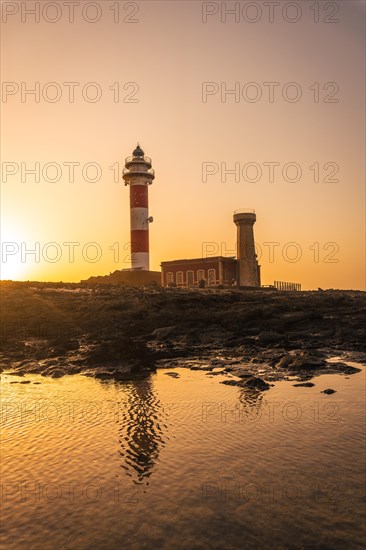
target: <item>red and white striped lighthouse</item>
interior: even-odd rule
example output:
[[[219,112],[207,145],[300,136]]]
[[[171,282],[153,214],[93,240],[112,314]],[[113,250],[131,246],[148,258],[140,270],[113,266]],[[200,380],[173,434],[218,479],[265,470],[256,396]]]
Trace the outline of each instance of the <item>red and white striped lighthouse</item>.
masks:
[[[130,213],[131,235],[131,269],[149,270],[149,224],[154,219],[148,215],[148,186],[153,182],[155,175],[152,165],[151,159],[145,155],[138,143],[131,156],[126,158],[123,174],[125,185],[130,185]]]

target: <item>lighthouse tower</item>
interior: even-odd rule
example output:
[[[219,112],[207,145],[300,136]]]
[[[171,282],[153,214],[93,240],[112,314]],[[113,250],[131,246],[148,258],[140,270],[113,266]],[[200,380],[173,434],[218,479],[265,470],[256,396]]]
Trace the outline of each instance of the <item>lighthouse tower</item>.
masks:
[[[123,173],[123,177],[125,184],[130,186],[130,216],[131,238],[131,268],[138,270],[149,270],[149,224],[154,219],[148,215],[148,186],[153,182],[155,175],[152,165],[151,159],[145,155],[138,143],[137,146],[130,157],[126,157]]]

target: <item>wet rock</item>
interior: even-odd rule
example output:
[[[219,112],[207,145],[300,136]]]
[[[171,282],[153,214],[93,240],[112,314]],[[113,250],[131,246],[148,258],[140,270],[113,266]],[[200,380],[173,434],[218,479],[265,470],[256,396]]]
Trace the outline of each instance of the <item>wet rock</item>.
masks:
[[[115,379],[113,380],[123,381],[133,379],[132,372],[132,367],[126,367],[124,368],[120,368],[119,370],[99,369],[93,373],[94,377],[104,380],[110,380]]]
[[[50,375],[53,378],[60,378],[66,375],[68,373],[61,369],[57,368],[59,369],[53,369]]]
[[[330,371],[345,374],[354,374],[361,371],[361,369],[346,364],[341,362],[337,363],[333,362],[328,362],[327,365],[328,366]]]
[[[285,369],[293,371],[303,371],[314,370],[318,369],[326,364],[325,360],[323,358],[322,354],[317,353],[315,349],[314,352],[292,352],[291,354],[283,356],[276,365],[276,368],[281,369]]]
[[[326,394],[328,394],[329,395],[337,392],[335,391],[337,390],[330,389],[326,389],[320,392]]]
[[[67,340],[58,340],[52,343],[51,342],[52,350],[56,355],[64,355],[69,351],[74,351],[79,349],[79,342],[75,339],[70,339],[72,340],[65,339]]]
[[[58,359],[46,359],[39,361],[38,366],[39,367],[49,367],[58,365],[60,362],[61,358],[56,358]]]
[[[288,356],[282,356],[279,360],[275,365],[276,368],[279,369],[286,369],[293,363],[294,359],[294,357],[290,355],[286,355]]]
[[[270,385],[260,378],[250,375],[246,375],[248,376],[238,381],[234,380],[225,380],[221,382],[223,384],[249,388],[254,389],[260,391],[265,391],[269,389]]]
[[[273,331],[262,331],[258,336],[258,341],[264,344],[278,342],[282,340],[283,336],[277,332]]]
[[[250,387],[262,391],[268,390],[270,388],[269,384],[260,378],[256,377],[252,377],[244,381],[246,387]]]
[[[295,311],[293,312],[287,312],[281,315],[280,316],[280,320],[281,319],[287,323],[292,324],[293,324],[310,319],[314,318],[314,313],[310,311]]]
[[[324,365],[325,365],[325,361],[311,355],[305,355],[301,357],[296,357],[293,362],[288,366],[292,371],[315,370]]]
[[[261,331],[261,329],[257,326],[250,326],[245,329],[245,334],[249,336],[257,336]]]
[[[166,326],[168,327],[163,327],[155,329],[152,333],[152,335],[156,340],[163,341],[172,336],[176,334],[176,331],[177,327],[175,326]]]
[[[243,386],[242,381],[232,380],[225,380],[220,382],[221,384],[233,386]]]
[[[195,370],[208,371],[212,371],[214,367],[214,365],[192,365],[188,368],[190,368],[190,370]]]
[[[19,374],[17,375],[22,376],[25,374],[37,374],[41,373],[44,369],[44,368],[41,364],[36,361],[33,361],[25,360],[15,364],[14,363],[13,367],[15,370],[14,374]]]
[[[131,372],[134,377],[138,375],[137,371],[153,371],[155,368],[155,358],[152,351],[148,349],[145,343],[127,336],[121,336],[119,337],[107,338],[100,341],[94,342],[87,346],[83,361],[84,365],[104,372],[103,369],[110,373],[115,373],[117,377],[124,376],[124,372]]]
[[[344,355],[343,359],[350,361],[354,361],[355,362],[360,363],[366,366],[366,353],[362,352],[346,352]]]
[[[301,383],[293,384],[294,387],[314,387],[315,385],[314,383],[310,382],[303,382]]]

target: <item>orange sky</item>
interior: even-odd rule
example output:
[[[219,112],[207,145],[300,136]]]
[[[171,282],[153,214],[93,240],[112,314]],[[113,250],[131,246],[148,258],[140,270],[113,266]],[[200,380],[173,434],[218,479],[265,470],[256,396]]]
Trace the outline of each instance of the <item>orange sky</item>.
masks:
[[[365,164],[364,107],[364,2],[345,1],[332,3],[340,8],[335,15],[325,1],[319,4],[319,24],[309,2],[296,2],[302,12],[298,22],[285,21],[298,15],[281,1],[271,24],[265,3],[257,2],[260,11],[244,11],[246,2],[241,2],[238,16],[223,13],[220,2],[119,2],[120,23],[113,21],[117,2],[92,2],[81,1],[75,7],[74,22],[69,22],[68,8],[60,0],[58,13],[51,2],[41,2],[40,23],[34,22],[34,16],[22,12],[22,2],[2,2],[2,48],[2,191],[1,218],[3,249],[1,269],[2,279],[74,281],[128,267],[129,219],[129,190],[109,167],[117,163],[121,172],[125,157],[131,154],[137,140],[152,159],[157,178],[149,189],[150,213],[155,219],[150,228],[151,269],[159,269],[160,261],[201,256],[209,243],[214,254],[234,254],[236,233],[232,218],[233,210],[243,207],[256,209],[255,239],[260,253],[263,285],[278,280],[302,283],[303,288],[365,288],[364,195]],[[284,181],[283,170],[288,163],[297,163],[302,172],[299,181]],[[100,181],[90,182],[95,175],[92,166],[83,177],[82,168],[88,163],[96,163],[100,168]],[[37,164],[40,168],[40,182],[24,170]],[[39,83],[39,102],[22,90],[34,88]],[[84,85],[95,82],[102,95],[99,101],[92,102],[96,87]],[[204,82],[211,83],[212,94],[202,98]],[[337,181],[323,181],[338,165]],[[207,162],[217,173],[202,178]],[[273,182],[268,180],[270,162],[276,163]],[[70,181],[69,163],[76,163],[74,181]],[[74,82],[74,103],[69,100],[70,86],[63,83]],[[273,102],[269,101],[269,82],[275,82]],[[263,172],[258,181],[246,181],[244,175],[253,180],[258,167]],[[222,174],[236,166],[240,171],[235,182],[235,174]],[[39,247],[39,258],[23,252]],[[52,166],[44,172],[49,162],[60,165],[59,175]],[[92,261],[97,249],[87,243],[97,243],[100,257]],[[224,93],[236,86],[239,96]],[[256,92],[263,95],[257,102],[250,102]],[[316,81],[319,85],[319,102],[315,101]],[[289,167],[287,179],[294,178],[294,168]],[[203,12],[216,11],[203,22]],[[89,19],[100,16],[95,24],[84,20],[83,15]],[[62,92],[59,101],[51,102],[56,92]],[[291,102],[295,92],[302,95],[297,102]],[[116,103],[115,91],[119,82],[120,96]],[[314,181],[318,162],[320,182]],[[261,15],[259,21],[251,23],[246,20]],[[269,243],[276,243],[272,259]],[[236,3],[226,1],[228,11]],[[297,263],[290,260],[302,252]],[[29,10],[36,2],[25,2]],[[72,257],[70,243],[76,243]],[[61,18],[53,24],[46,19]]]

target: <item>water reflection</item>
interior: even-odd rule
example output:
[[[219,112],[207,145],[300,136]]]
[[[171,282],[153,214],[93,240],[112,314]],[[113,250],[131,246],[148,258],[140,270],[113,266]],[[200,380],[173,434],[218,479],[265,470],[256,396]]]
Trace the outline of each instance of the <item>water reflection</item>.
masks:
[[[120,454],[124,459],[122,466],[137,485],[145,483],[154,470],[159,454],[160,449],[168,438],[165,434],[167,427],[165,423],[165,412],[158,398],[154,393],[150,378],[132,382],[124,387],[127,398],[119,417],[120,427],[119,431],[120,437],[119,441],[121,445]]]
[[[264,392],[257,390],[253,388],[241,388],[239,395],[239,404],[240,414],[243,420],[255,422],[257,420],[261,418],[262,412],[262,408],[266,405],[267,401],[264,397]]]

